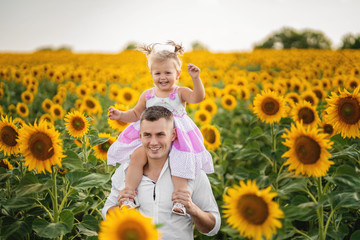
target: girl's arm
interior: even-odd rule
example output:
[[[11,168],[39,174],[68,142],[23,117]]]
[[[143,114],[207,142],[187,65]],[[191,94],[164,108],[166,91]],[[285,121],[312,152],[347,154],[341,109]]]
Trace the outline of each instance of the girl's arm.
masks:
[[[188,88],[179,88],[179,95],[181,99],[183,102],[194,103],[198,103],[204,100],[205,95],[205,91],[204,87],[200,78],[200,69],[196,66],[192,64],[188,64],[188,70],[189,74],[192,78],[193,84],[193,90],[192,90]]]
[[[140,118],[140,116],[145,109],[146,107],[146,103],[145,92],[142,93],[136,105],[133,109],[126,111],[120,111],[111,107],[109,109],[109,118],[112,120],[116,120],[129,123],[130,122],[135,122],[139,120]]]

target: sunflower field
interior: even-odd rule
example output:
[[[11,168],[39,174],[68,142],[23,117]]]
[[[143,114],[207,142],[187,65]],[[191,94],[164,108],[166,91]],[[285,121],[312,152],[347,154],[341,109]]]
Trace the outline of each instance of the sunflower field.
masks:
[[[255,50],[251,52],[215,53],[200,50],[185,53],[182,57],[183,65],[179,86],[193,87],[185,65],[192,63],[199,67],[206,94],[205,100],[198,104],[187,104],[187,112],[199,127],[204,137],[205,145],[213,157],[215,173],[208,175],[222,216],[221,230],[211,238],[195,232],[195,239],[320,239],[360,239],[360,51],[352,50],[335,51],[329,50]],[[109,147],[129,123],[108,120],[108,108],[112,106],[120,110],[128,110],[135,106],[141,93],[153,85],[144,54],[129,49],[118,54],[77,54],[66,51],[42,51],[31,53],[0,53],[0,239],[142,239],[157,239],[157,227],[134,211],[114,212],[111,221],[127,221],[132,218],[139,222],[136,228],[130,224],[128,230],[122,224],[122,234],[107,235],[106,231],[116,232],[120,224],[110,224],[103,220],[101,210],[111,188],[111,177],[116,168],[106,164],[106,154]]]

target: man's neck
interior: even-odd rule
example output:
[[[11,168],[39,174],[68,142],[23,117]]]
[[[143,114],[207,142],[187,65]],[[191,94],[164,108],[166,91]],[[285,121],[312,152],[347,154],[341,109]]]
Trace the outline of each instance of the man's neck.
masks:
[[[157,182],[158,179],[165,163],[167,159],[162,160],[158,160],[148,159],[148,161],[144,168],[144,173],[147,177],[156,182]]]

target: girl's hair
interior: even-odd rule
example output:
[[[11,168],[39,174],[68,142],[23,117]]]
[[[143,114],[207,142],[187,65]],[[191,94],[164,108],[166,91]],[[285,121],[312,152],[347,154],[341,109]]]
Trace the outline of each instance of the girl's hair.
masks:
[[[163,44],[155,43],[139,47],[139,50],[146,54],[146,56],[148,60],[148,65],[151,72],[151,66],[153,62],[163,62],[163,61],[171,59],[175,61],[175,66],[178,72],[179,70],[180,72],[182,63],[179,57],[179,55],[183,55],[184,51],[183,46],[172,41],[168,41],[166,44],[174,47],[174,50],[170,50],[166,49],[156,50],[156,46],[161,45]]]

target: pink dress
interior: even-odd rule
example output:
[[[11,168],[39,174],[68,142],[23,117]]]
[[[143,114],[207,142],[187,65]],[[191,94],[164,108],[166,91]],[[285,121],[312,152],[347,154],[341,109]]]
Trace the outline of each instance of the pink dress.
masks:
[[[173,92],[166,98],[157,97],[155,94],[154,88],[147,90],[146,97],[146,107],[155,106],[162,106],[168,109],[173,113],[177,137],[174,141],[169,155],[171,174],[178,177],[189,179],[194,179],[197,172],[201,169],[208,174],[214,172],[213,161],[210,153],[205,149],[203,137],[199,129],[187,114],[186,110],[182,104],[178,94],[178,88],[175,88]],[[110,147],[107,154],[107,160],[108,164],[113,165],[129,161],[131,155],[138,147],[142,146],[139,136],[140,124],[140,120],[131,124],[121,133],[116,141]]]

